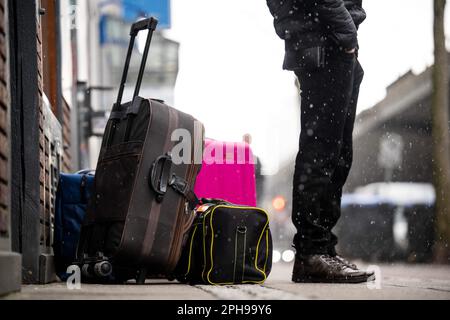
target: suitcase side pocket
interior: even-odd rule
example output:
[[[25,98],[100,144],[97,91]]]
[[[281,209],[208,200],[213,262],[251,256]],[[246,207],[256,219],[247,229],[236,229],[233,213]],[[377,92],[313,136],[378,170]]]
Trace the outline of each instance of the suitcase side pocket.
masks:
[[[105,222],[124,221],[126,216],[133,188],[141,154],[136,151],[143,149],[135,143],[130,143],[117,150],[108,150],[104,155],[103,159],[98,165],[95,180],[95,193],[92,200],[92,213],[88,216],[92,219],[95,215],[95,222]]]

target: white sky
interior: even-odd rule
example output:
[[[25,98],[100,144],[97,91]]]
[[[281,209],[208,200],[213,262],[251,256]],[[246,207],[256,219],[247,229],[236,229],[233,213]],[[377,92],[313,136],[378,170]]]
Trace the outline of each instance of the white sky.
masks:
[[[175,91],[175,107],[192,114],[205,124],[207,136],[215,139],[240,141],[243,134],[249,132],[253,137],[253,148],[261,157],[266,168],[276,169],[277,164],[297,150],[299,106],[293,73],[281,69],[284,52],[283,41],[276,37],[265,0],[172,0],[172,29],[167,32],[168,37],[180,42],[180,69]],[[363,5],[369,18],[361,25],[359,34],[361,63],[365,71],[365,78],[361,87],[359,111],[372,106],[384,97],[386,87],[409,69],[420,72],[433,62],[432,17],[432,0],[364,0]],[[450,31],[450,19],[447,8],[446,28]]]

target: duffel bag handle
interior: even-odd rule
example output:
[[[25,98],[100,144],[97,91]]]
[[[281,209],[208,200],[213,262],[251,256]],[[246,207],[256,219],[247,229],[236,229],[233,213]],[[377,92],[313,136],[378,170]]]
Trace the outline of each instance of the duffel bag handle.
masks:
[[[227,205],[231,204],[231,203],[227,201],[222,199],[212,198],[201,198],[200,202],[203,204],[212,204],[217,205],[221,204],[223,205]]]
[[[195,209],[195,208],[200,202],[196,195],[193,191],[189,186],[188,182],[184,179],[180,177],[179,177],[174,174],[171,179],[169,183],[169,186],[173,189],[180,194],[184,196],[188,203],[188,208],[187,213]]]

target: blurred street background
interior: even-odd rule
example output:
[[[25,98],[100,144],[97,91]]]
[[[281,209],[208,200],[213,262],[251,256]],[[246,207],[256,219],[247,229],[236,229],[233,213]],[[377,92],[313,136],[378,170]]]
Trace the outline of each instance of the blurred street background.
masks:
[[[359,30],[359,59],[365,71],[354,134],[354,160],[342,202],[342,216],[336,229],[339,253],[366,266],[380,266],[380,280],[368,285],[295,285],[289,281],[295,254],[290,244],[295,230],[290,218],[292,179],[300,129],[299,86],[293,73],[281,70],[285,45],[275,34],[272,15],[262,0],[0,0],[0,294],[16,292],[6,298],[17,299],[101,298],[162,299],[373,299],[450,299],[450,201],[448,188],[450,176],[448,105],[450,61],[450,6],[446,5],[441,34],[435,0],[362,1],[368,17]],[[153,280],[149,286],[110,286],[84,285],[81,290],[70,291],[55,277],[53,265],[53,239],[54,203],[59,173],[95,168],[104,130],[119,85],[132,22],[153,15],[160,21],[153,41],[140,95],[164,100],[168,104],[193,115],[205,124],[207,138],[240,142],[244,135],[251,135],[251,147],[259,162],[257,177],[258,205],[269,211],[274,245],[274,271],[265,285],[223,288],[193,287]],[[124,101],[130,99],[146,37],[143,33],[135,47]],[[434,70],[444,70],[440,77]]]

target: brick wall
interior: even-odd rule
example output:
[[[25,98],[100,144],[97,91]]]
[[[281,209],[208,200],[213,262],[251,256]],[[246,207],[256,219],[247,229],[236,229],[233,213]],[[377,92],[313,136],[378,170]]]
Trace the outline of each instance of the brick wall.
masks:
[[[63,100],[63,113],[62,117],[63,117],[62,121],[63,137],[63,141],[64,149],[63,153],[62,172],[70,172],[72,167],[71,164],[72,160],[70,150],[71,142],[71,108],[64,98]]]
[[[42,38],[42,31],[41,20],[39,16],[37,16],[36,30],[37,28],[36,36],[37,46],[38,86],[39,129],[39,152],[40,172],[39,176],[40,190],[40,216],[41,224],[40,241],[42,246],[45,242],[45,239],[49,238],[44,229],[45,221],[45,217],[47,216],[46,199],[48,199],[48,189],[46,189],[46,179],[48,182],[48,173],[45,166],[46,160],[46,147],[48,143],[45,138],[44,133],[43,97],[44,93],[43,70]]]
[[[8,165],[9,155],[8,124],[8,115],[9,98],[7,86],[7,75],[6,70],[7,66],[6,55],[6,45],[5,4],[5,0],[0,0],[0,236],[8,237],[8,225],[9,223],[7,215],[9,208],[8,200],[9,194],[9,174]]]
[[[39,49],[41,55],[42,83],[45,93],[51,105],[53,112],[58,118],[63,130],[63,138],[64,152],[63,163],[61,170],[66,172],[71,170],[70,139],[71,141],[70,118],[71,112],[69,103],[61,96],[62,84],[57,82],[62,80],[58,73],[62,72],[63,66],[57,64],[62,62],[62,56],[58,56],[64,52],[70,52],[71,48],[58,48],[63,44],[56,29],[60,26],[57,20],[61,20],[62,16],[58,7],[61,4],[59,0],[40,0],[41,7],[45,9],[45,14],[40,17],[40,22],[38,28],[40,39],[38,39],[40,47]],[[63,27],[59,32],[68,32]]]
[[[51,5],[55,3],[47,0],[46,5],[47,12],[45,16],[37,17],[37,48],[39,100],[39,128],[40,180],[40,218],[41,224],[40,241],[41,249],[45,253],[51,253],[53,225],[55,189],[54,154],[55,147],[53,137],[53,133],[49,131],[50,122],[56,121],[53,116],[49,115],[44,104],[43,95],[46,94],[49,99],[55,116],[58,109],[56,105],[60,100],[61,104],[61,117],[59,121],[62,128],[62,140],[60,142],[63,149],[62,160],[59,167],[59,171],[69,172],[71,168],[70,141],[71,136],[70,121],[71,110],[69,105],[63,98],[58,101],[56,88],[59,86],[53,82],[58,80],[56,73],[59,70],[55,67],[56,63],[56,55],[44,57],[44,53],[53,48],[55,39],[49,32],[54,33],[54,30],[48,30],[45,28],[55,28],[54,24],[48,26],[48,22],[54,19],[55,10]],[[47,26],[42,19],[46,19]]]

